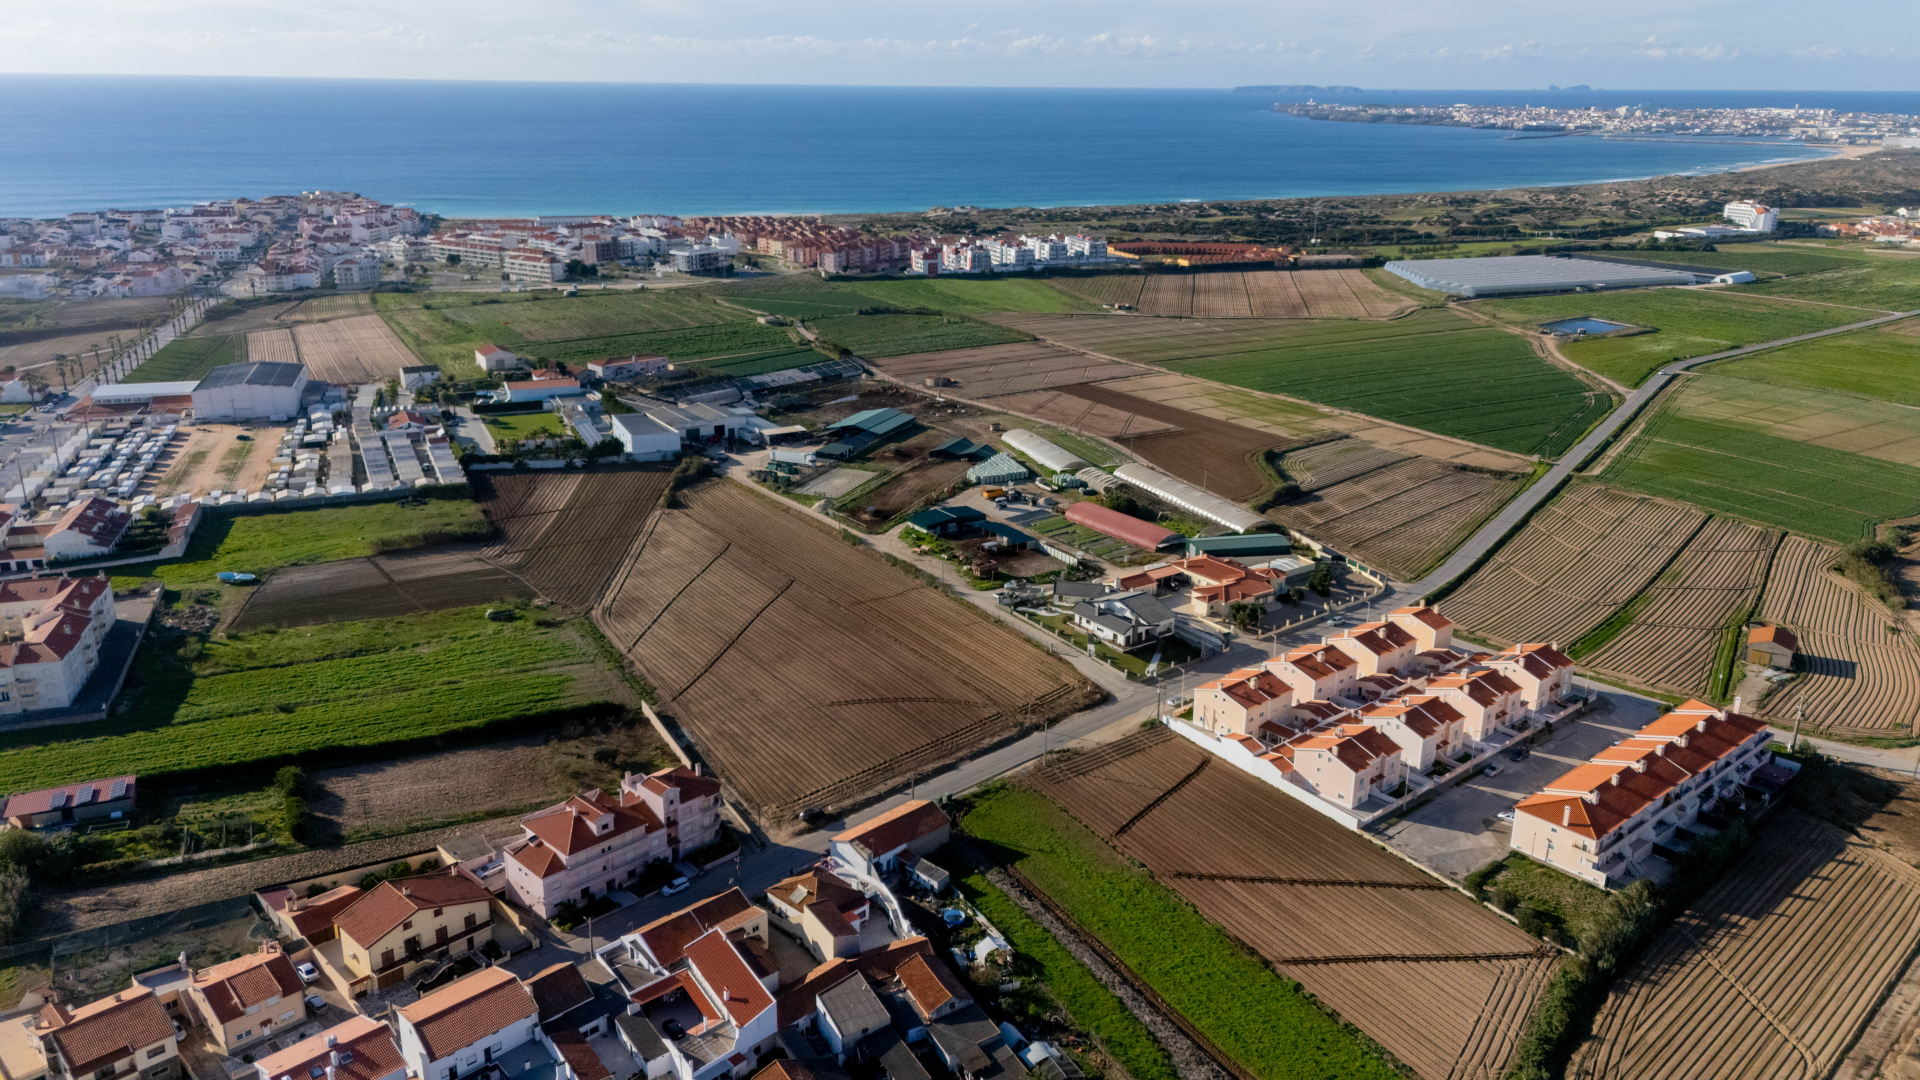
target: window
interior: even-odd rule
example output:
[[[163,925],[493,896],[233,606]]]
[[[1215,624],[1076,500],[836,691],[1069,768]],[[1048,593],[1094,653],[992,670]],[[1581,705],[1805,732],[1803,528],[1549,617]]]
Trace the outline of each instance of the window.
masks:
[[[166,1051],[165,1044],[148,1049],[147,1056],[149,1060],[161,1057]]]
[[[252,1028],[239,1032],[235,1037],[236,1042],[247,1040],[253,1036]]]
[[[435,908],[433,914],[434,917],[437,918],[441,917],[443,912],[443,908]]]
[[[412,923],[410,919],[402,923],[402,930],[410,930],[412,927]]]

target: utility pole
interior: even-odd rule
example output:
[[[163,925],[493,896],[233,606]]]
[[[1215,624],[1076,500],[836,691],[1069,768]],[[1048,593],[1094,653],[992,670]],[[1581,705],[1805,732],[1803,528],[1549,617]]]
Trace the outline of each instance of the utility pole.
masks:
[[[1794,725],[1790,742],[1789,750],[1797,750],[1800,726],[1804,713],[1804,704],[1796,703],[1794,718]]]

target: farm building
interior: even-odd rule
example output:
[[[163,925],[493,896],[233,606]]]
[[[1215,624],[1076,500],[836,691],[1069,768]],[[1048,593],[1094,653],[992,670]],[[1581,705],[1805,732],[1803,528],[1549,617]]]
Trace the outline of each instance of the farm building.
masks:
[[[1063,515],[1068,520],[1148,551],[1153,551],[1172,546],[1184,539],[1180,534],[1151,523],[1110,509],[1092,501],[1082,501],[1069,506]]]
[[[1287,535],[1278,533],[1260,533],[1227,536],[1187,538],[1186,553],[1189,557],[1205,555],[1242,560],[1263,560],[1291,554],[1291,541]]]
[[[907,517],[907,524],[939,537],[952,536],[978,527],[987,517],[982,511],[969,507],[934,507]]]
[[[679,430],[649,413],[618,413],[610,416],[611,434],[620,441],[628,455],[639,461],[665,461],[679,457],[683,438]]]
[[[1467,297],[1645,287],[1692,285],[1702,281],[1702,276],[1683,271],[1560,256],[1507,256],[1497,257],[1396,261],[1385,264],[1385,269],[1425,289]]]
[[[1031,475],[1025,466],[1007,454],[999,453],[968,470],[968,481],[988,485],[1002,485],[1019,483],[1028,479]]]
[[[523,365],[517,354],[492,344],[483,344],[475,350],[475,359],[478,366],[486,372],[497,372],[511,370]]]
[[[662,356],[635,356],[615,357],[590,362],[587,366],[592,374],[605,380],[618,380],[633,379],[667,370],[671,365],[668,359]]]
[[[1798,647],[1797,636],[1782,626],[1760,626],[1750,629],[1748,637],[1748,663],[1787,670],[1791,670]]]
[[[956,459],[964,459],[968,458],[983,459],[990,457],[996,453],[990,445],[976,443],[964,437],[958,437],[931,448],[928,452],[929,456]]]
[[[300,412],[302,395],[309,380],[305,366],[297,363],[251,362],[216,367],[197,383],[191,393],[197,420],[247,420],[294,416]]]
[[[899,431],[915,422],[915,418],[910,414],[893,408],[877,408],[856,413],[827,426],[829,430],[862,432],[873,438],[879,438]]]
[[[581,395],[585,392],[576,378],[545,378],[506,382],[502,390],[496,392],[495,399],[504,402],[543,401],[560,397]]]
[[[1130,463],[1114,469],[1115,476],[1159,499],[1240,533],[1247,533],[1269,524],[1266,519],[1234,503],[1166,474],[1137,463]]]
[[[90,821],[121,820],[131,816],[136,800],[136,777],[128,775],[15,794],[6,799],[0,814],[13,828],[34,829]]]
[[[1040,464],[1048,473],[1059,473],[1072,472],[1088,467],[1090,463],[1030,431],[1023,429],[1015,429],[1007,432],[1002,438],[1006,444]]]
[[[440,368],[434,365],[403,366],[398,370],[403,389],[412,390],[424,386],[439,383],[442,374]]]
[[[659,422],[678,431],[684,441],[699,443],[739,437],[743,431],[753,430],[754,416],[730,412],[712,405],[698,402],[690,402],[675,406],[654,406],[643,410]]]
[[[987,533],[995,537],[998,542],[1008,548],[1020,550],[1040,548],[1041,543],[1038,539],[1013,526],[998,522],[987,522],[982,528]]]

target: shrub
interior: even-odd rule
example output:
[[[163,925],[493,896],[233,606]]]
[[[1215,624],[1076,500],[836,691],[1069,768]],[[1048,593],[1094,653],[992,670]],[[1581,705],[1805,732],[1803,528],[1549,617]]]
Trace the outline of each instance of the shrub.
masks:
[[[615,747],[607,746],[594,748],[591,754],[591,759],[597,763],[611,765],[618,761],[619,753]]]
[[[1510,890],[1503,886],[1496,885],[1486,891],[1487,899],[1496,907],[1503,912],[1512,913],[1518,901],[1516,895]]]

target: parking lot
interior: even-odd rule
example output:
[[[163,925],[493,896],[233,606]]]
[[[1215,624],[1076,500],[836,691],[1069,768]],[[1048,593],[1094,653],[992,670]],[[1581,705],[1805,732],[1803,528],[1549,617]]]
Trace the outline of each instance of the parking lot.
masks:
[[[1417,861],[1459,882],[1469,873],[1504,854],[1511,838],[1511,827],[1496,816],[1552,780],[1655,719],[1662,712],[1658,702],[1595,684],[1584,684],[1599,692],[1600,702],[1573,723],[1561,726],[1550,738],[1533,745],[1525,761],[1513,762],[1504,754],[1493,759],[1498,774],[1478,776],[1443,791],[1426,804],[1377,830],[1383,841]]]

